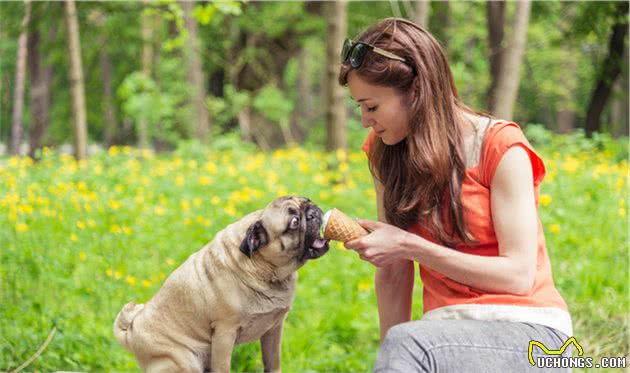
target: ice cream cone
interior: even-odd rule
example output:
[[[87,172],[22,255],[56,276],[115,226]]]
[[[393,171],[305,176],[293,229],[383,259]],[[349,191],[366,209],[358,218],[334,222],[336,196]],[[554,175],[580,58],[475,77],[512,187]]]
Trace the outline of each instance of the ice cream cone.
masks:
[[[323,235],[325,239],[346,242],[363,236],[370,233],[355,221],[337,209],[332,209],[326,213],[323,219]]]

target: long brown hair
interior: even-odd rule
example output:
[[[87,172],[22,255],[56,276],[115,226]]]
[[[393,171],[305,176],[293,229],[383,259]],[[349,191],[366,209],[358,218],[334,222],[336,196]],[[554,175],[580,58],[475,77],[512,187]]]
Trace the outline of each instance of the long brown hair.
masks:
[[[394,145],[385,145],[380,138],[375,138],[369,152],[369,162],[372,175],[384,185],[383,203],[388,222],[405,229],[421,221],[433,236],[445,244],[455,245],[455,238],[467,244],[475,242],[465,226],[461,201],[461,187],[465,172],[466,163],[461,130],[462,112],[476,113],[461,102],[454,81],[447,59],[438,41],[428,32],[413,22],[397,18],[389,18],[379,22],[362,33],[355,41],[362,41],[393,53],[404,58],[409,63],[404,63],[384,57],[376,53],[368,53],[360,67],[355,70],[357,76],[368,83],[392,88],[405,97],[404,102],[410,109],[410,119],[408,133],[404,140]],[[341,67],[338,82],[342,85],[347,85],[349,73],[352,69],[347,61]],[[449,221],[448,229],[445,221]]]

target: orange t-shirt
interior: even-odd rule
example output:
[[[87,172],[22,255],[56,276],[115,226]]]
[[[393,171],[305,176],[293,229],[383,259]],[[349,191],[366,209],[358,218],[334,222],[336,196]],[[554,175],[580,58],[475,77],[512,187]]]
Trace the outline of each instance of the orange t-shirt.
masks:
[[[545,169],[542,159],[536,154],[517,124],[506,122],[499,122],[488,128],[482,145],[480,158],[478,165],[467,169],[462,185],[461,194],[464,218],[468,230],[478,243],[474,245],[457,244],[454,249],[464,253],[486,256],[499,256],[499,246],[493,225],[491,211],[490,187],[496,168],[506,151],[513,146],[520,146],[527,151],[532,165],[536,204],[538,208],[539,186],[545,175]],[[491,293],[457,282],[419,263],[421,278],[424,286],[423,293],[424,313],[443,307],[468,304],[485,305],[501,305],[556,308],[568,314],[566,303],[555,287],[541,223],[538,216],[538,238],[535,281],[528,293],[523,295]],[[407,230],[435,242],[429,233],[418,223]],[[371,143],[376,140],[372,130],[362,147],[367,154]]]

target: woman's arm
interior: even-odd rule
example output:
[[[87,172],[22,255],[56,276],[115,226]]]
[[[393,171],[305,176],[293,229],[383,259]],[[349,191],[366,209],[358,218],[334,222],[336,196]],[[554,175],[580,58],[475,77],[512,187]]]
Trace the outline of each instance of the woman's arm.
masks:
[[[491,210],[494,227],[499,245],[499,256],[489,257],[463,253],[431,242],[421,237],[385,223],[360,220],[360,224],[373,232],[369,235],[346,243],[346,247],[357,251],[361,257],[378,267],[386,267],[399,260],[414,260],[460,283],[489,292],[521,294],[529,291],[534,281],[537,249],[537,214],[534,196],[533,173],[528,155],[522,147],[513,147],[505,153],[496,170],[491,183]]]
[[[381,343],[383,340],[388,330],[393,326],[411,319],[412,305],[412,295],[414,283],[414,266],[413,261],[403,259],[394,262],[387,266],[376,268],[375,279],[375,287],[377,299],[379,316]],[[386,219],[383,207],[383,186],[378,180],[374,179],[374,183],[377,197],[377,209],[379,221],[386,222]]]
[[[509,149],[504,155],[498,165],[491,183],[491,210],[493,223],[499,245],[499,257],[488,257],[462,253],[426,241],[415,235],[407,235],[404,245],[412,258],[456,281],[476,288],[491,292],[504,292],[518,294],[528,293],[534,281],[537,249],[537,213],[534,196],[533,173],[527,152],[522,148],[517,146]]]

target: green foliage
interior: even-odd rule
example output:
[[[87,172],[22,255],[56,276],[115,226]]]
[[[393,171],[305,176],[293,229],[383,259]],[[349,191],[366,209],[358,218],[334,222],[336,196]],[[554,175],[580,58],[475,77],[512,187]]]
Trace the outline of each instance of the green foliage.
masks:
[[[139,372],[133,357],[117,344],[112,333],[112,323],[121,306],[132,299],[143,303],[155,294],[165,279],[184,259],[207,243],[222,228],[247,213],[260,208],[276,196],[290,194],[308,196],[325,210],[336,207],[357,218],[376,219],[375,196],[364,153],[359,151],[327,153],[300,148],[280,149],[272,153],[260,153],[234,135],[214,137],[208,146],[195,141],[183,142],[173,153],[161,155],[115,146],[83,163],[45,149],[41,162],[34,164],[27,158],[0,159],[0,282],[0,370],[15,368],[37,350],[54,324],[59,328],[54,340],[30,368],[39,371],[71,370],[109,372]],[[627,256],[627,155],[628,139],[615,140],[605,135],[590,141],[582,135],[555,136],[541,126],[527,126],[527,134],[545,161],[547,174],[541,188],[539,211],[557,286],[570,307],[576,335],[589,357],[628,355],[628,264],[624,261],[611,272],[609,264]],[[370,371],[377,354],[379,342],[378,318],[373,283],[373,268],[336,243],[329,254],[301,268],[295,301],[286,323],[282,347],[284,371]],[[233,371],[262,371],[259,345],[255,343],[236,347],[233,357]],[[414,289],[413,318],[421,317],[421,282]],[[353,146],[356,150],[364,135],[356,124]]]
[[[268,119],[278,123],[282,126],[288,126],[289,117],[293,109],[293,103],[285,96],[283,92],[274,85],[267,85],[258,92],[253,100],[253,107],[260,112]]]

